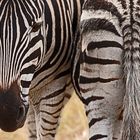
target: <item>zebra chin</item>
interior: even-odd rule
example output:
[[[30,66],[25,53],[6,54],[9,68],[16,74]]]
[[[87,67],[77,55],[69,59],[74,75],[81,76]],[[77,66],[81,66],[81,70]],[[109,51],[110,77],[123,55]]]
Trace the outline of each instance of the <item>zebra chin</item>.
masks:
[[[20,89],[17,83],[18,82],[14,82],[10,87],[10,88],[3,90],[5,89],[0,88],[0,129],[7,132],[12,132],[23,126],[26,119],[27,112],[28,110],[28,106],[25,106],[23,102],[20,97]]]

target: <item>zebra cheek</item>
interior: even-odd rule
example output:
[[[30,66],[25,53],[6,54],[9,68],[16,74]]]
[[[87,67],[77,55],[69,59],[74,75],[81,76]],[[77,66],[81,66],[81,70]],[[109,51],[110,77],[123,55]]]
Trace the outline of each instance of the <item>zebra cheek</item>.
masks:
[[[20,94],[20,90],[16,82],[14,82],[11,86],[10,88],[6,89],[0,89],[0,128],[5,131],[7,132],[11,132],[14,131],[19,128],[23,126],[25,121],[28,108],[27,106],[26,108],[22,101],[19,95]]]

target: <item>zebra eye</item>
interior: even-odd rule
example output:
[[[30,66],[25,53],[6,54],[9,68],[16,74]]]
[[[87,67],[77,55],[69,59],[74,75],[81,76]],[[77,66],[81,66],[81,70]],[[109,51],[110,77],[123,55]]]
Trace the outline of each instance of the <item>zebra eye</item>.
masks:
[[[38,22],[40,23],[35,23],[33,24],[31,32],[36,32],[41,28],[42,22]]]

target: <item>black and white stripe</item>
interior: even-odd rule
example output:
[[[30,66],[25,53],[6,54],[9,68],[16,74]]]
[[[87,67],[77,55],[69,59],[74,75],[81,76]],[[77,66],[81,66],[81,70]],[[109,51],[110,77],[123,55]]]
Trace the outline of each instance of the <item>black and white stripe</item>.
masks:
[[[81,35],[78,43],[77,54],[75,60],[73,77],[75,86],[78,94],[81,99],[85,104],[87,115],[89,120],[90,134],[90,140],[99,140],[97,139],[106,140],[136,140],[140,139],[140,132],[139,117],[140,119],[139,108],[140,103],[139,94],[139,90],[140,86],[139,79],[139,63],[140,55],[139,51],[140,43],[140,0],[87,0],[84,6],[83,11],[81,18]],[[123,114],[123,120],[121,119]]]

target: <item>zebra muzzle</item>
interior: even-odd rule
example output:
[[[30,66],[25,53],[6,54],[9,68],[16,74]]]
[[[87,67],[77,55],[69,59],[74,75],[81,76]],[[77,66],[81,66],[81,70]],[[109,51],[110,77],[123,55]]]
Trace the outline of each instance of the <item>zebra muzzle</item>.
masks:
[[[0,90],[0,128],[5,131],[10,132],[17,130],[17,129],[22,127],[23,126],[26,119],[26,115],[28,110],[28,106],[24,105],[24,104],[21,98],[20,97],[20,92],[19,88],[20,89],[17,84],[13,84],[15,85],[11,85],[11,87],[9,89],[5,90]]]

